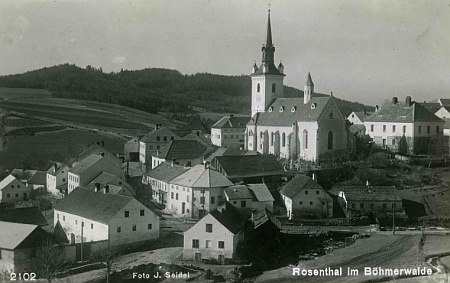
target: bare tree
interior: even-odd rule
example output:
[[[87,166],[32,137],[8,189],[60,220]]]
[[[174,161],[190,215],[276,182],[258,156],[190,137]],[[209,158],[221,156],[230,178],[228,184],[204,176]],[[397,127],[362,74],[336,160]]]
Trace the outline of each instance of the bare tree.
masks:
[[[106,282],[109,283],[109,279],[110,274],[112,271],[112,267],[113,265],[117,260],[121,253],[120,249],[114,246],[111,246],[108,242],[108,246],[104,248],[94,252],[91,255],[92,260],[102,263],[106,268],[105,274]]]
[[[37,270],[40,270],[43,278],[44,277],[49,283],[55,278],[57,274],[62,273],[66,271],[71,267],[72,263],[67,261],[65,254],[64,247],[55,244],[51,239],[47,239],[36,252],[36,260]]]

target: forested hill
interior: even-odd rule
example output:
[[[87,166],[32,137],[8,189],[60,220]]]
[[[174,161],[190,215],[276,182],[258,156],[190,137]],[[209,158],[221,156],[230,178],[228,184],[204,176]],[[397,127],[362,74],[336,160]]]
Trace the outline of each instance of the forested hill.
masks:
[[[115,73],[104,73],[101,68],[94,68],[90,66],[83,68],[68,64],[64,64],[15,75],[0,76],[0,87],[23,88],[37,88],[50,90],[54,97],[90,100],[123,105],[153,113],[160,112],[171,112],[186,113],[198,110],[217,112],[233,112],[249,114],[251,99],[251,80],[249,76],[227,76],[204,73],[198,73],[194,75],[184,75],[175,70],[152,68],[134,71],[122,71]],[[345,116],[353,111],[371,108],[358,103],[338,100],[339,107]],[[285,86],[284,91],[286,97],[303,96],[303,92],[297,89]]]

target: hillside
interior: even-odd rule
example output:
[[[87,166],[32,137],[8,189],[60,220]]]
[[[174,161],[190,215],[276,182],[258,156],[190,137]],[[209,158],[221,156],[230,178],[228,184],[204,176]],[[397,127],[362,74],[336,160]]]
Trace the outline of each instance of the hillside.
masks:
[[[61,98],[72,98],[118,104],[152,113],[163,112],[188,113],[199,111],[245,113],[250,113],[250,106],[251,80],[249,76],[227,76],[204,73],[198,73],[194,75],[184,75],[175,70],[152,68],[134,71],[123,70],[116,73],[104,73],[101,68],[94,68],[90,66],[83,68],[68,64],[65,64],[14,75],[0,76],[0,87],[19,88],[29,88],[46,89],[52,92],[54,97]],[[348,115],[352,111],[359,111],[365,108],[370,109],[362,104],[337,99],[339,106],[344,115]],[[284,92],[286,97],[304,96],[302,91],[285,85]]]

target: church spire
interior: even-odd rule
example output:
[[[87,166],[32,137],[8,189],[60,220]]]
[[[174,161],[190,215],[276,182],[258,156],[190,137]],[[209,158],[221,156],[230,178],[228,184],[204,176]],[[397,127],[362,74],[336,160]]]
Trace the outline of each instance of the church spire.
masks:
[[[262,47],[263,55],[262,61],[266,63],[274,63],[274,57],[275,47],[273,46],[272,39],[271,27],[270,16],[270,9],[269,7],[268,13],[267,32],[266,42],[264,46]]]

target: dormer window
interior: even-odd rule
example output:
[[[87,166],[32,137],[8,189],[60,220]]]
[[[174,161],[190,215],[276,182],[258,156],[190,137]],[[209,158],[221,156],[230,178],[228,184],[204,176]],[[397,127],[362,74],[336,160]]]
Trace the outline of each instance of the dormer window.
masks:
[[[315,109],[317,105],[315,104],[317,103],[312,103],[311,105],[311,109]]]
[[[270,112],[274,111],[273,110],[273,106],[270,106],[268,110]]]
[[[285,108],[284,106],[281,106],[279,110],[279,112],[284,112]]]
[[[291,111],[292,112],[296,112],[297,108],[296,106],[292,106]]]

